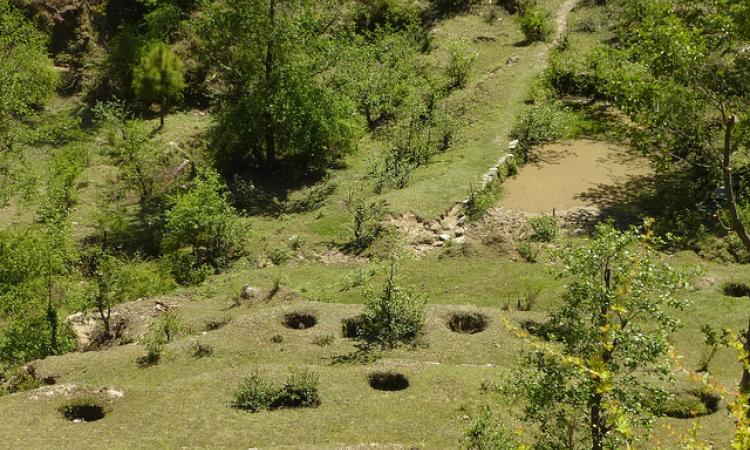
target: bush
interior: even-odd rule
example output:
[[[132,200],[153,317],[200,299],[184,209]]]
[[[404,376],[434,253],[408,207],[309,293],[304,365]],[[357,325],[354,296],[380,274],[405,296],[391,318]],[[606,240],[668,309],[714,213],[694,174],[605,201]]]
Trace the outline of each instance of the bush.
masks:
[[[467,203],[465,205],[465,214],[470,221],[476,221],[482,218],[486,212],[496,204],[502,192],[502,184],[509,175],[513,175],[517,173],[517,166],[513,158],[509,158],[505,164],[501,165],[495,175],[481,190],[477,191],[471,188]]]
[[[318,391],[319,380],[317,375],[307,369],[298,369],[291,367],[286,382],[282,387],[275,386],[264,378],[257,370],[252,374],[244,379],[238,390],[234,394],[233,407],[250,412],[254,412],[284,408],[316,407],[321,403]]]
[[[409,31],[421,26],[421,21],[418,8],[413,4],[397,0],[362,0],[357,2],[355,13],[355,22],[357,31],[362,32],[373,32],[379,29],[386,28],[390,30],[405,31]]]
[[[453,143],[456,126],[454,116],[438,103],[436,96],[432,90],[443,88],[431,87],[429,91],[410,99],[401,107],[396,115],[397,121],[385,132],[389,145],[381,166],[376,168],[377,181],[375,192],[380,193],[387,189],[402,189],[407,185],[412,172],[419,167],[430,163],[434,156],[449,149]]]
[[[385,284],[381,293],[377,294],[369,292],[366,299],[365,310],[361,317],[358,337],[368,343],[388,348],[392,348],[402,344],[412,343],[421,335],[425,319],[425,308],[426,300],[419,298],[403,288],[397,285],[397,280],[395,264],[392,264]]]
[[[257,369],[254,373],[246,377],[238,389],[234,394],[233,407],[250,412],[257,412],[263,410],[268,409],[272,403],[276,394],[276,390],[274,386],[260,375]]]
[[[553,26],[550,12],[540,7],[534,3],[528,3],[523,9],[523,14],[519,16],[519,23],[527,43],[547,41],[553,32]]]
[[[568,136],[570,132],[570,127],[568,117],[556,105],[544,104],[545,105],[530,107],[521,117],[520,121],[511,132],[511,136],[519,141],[516,149],[516,153],[524,162],[528,161],[530,151],[532,147]]]
[[[352,216],[353,222],[353,238],[350,244],[354,250],[361,251],[370,246],[380,234],[383,230],[383,226],[382,221],[385,215],[385,202],[367,202],[360,196],[350,193],[346,202],[346,207]]]
[[[535,241],[548,243],[553,241],[559,236],[559,224],[557,218],[553,216],[539,216],[530,219],[530,223],[533,233],[531,237]]]
[[[449,58],[449,62],[446,70],[450,88],[461,88],[465,86],[473,64],[476,58],[476,54],[471,52],[470,48],[467,41],[462,39],[460,40],[456,39],[449,42],[446,48]]]
[[[485,409],[479,417],[475,418],[465,431],[462,441],[462,448],[468,450],[514,450],[518,448],[518,444],[504,428],[497,418],[494,417],[489,409]]]
[[[518,244],[517,249],[516,249],[523,260],[529,263],[537,263],[540,251],[539,248],[527,242],[522,242]]]
[[[145,367],[159,363],[164,345],[170,342],[176,337],[184,332],[186,328],[179,315],[175,312],[170,310],[165,313],[158,319],[154,321],[149,325],[149,329],[143,340],[144,345],[147,351],[146,355],[138,358],[137,361],[138,365]]]
[[[172,267],[172,273],[178,282],[184,284],[194,284],[203,280],[210,270],[214,271],[225,268],[229,262],[241,255],[243,239],[243,229],[235,212],[229,203],[217,174],[210,171],[202,171],[187,190],[174,196],[171,200],[172,205],[167,212],[163,239],[161,247]]]
[[[291,367],[286,382],[275,395],[270,407],[273,409],[286,408],[317,407],[321,403],[318,391],[319,379],[316,374],[307,369],[298,369]]]

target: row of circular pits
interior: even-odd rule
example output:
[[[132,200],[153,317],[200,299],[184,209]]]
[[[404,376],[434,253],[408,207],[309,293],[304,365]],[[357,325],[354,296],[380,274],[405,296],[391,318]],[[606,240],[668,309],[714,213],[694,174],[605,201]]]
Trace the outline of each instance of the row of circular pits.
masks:
[[[102,403],[94,399],[79,400],[71,401],[57,408],[64,418],[72,422],[79,423],[84,423],[97,421],[103,419],[108,412],[108,408]],[[372,389],[380,391],[393,392],[405,390],[410,386],[409,380],[407,376],[401,373],[393,371],[376,371],[368,375],[368,384]]]
[[[446,324],[449,329],[454,332],[464,334],[474,334],[479,333],[485,330],[489,324],[489,318],[484,314],[477,312],[456,312],[450,314],[447,319]],[[289,329],[298,330],[304,330],[312,328],[317,325],[318,321],[315,314],[307,312],[294,312],[286,314],[283,318],[282,324]],[[344,336],[349,338],[356,337],[359,327],[358,318],[342,319],[342,332]]]

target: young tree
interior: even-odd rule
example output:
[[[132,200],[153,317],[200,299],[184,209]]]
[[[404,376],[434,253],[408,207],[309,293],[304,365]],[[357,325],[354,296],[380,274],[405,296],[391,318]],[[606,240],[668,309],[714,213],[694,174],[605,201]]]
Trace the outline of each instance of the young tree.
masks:
[[[137,96],[145,102],[156,102],[160,104],[160,128],[163,128],[167,109],[167,102],[177,97],[185,86],[183,64],[179,57],[173,53],[168,45],[163,43],[156,43],[149,48],[142,57],[138,65],[134,68],[133,81],[133,88]]]
[[[552,313],[550,322],[558,332],[549,344],[539,344],[525,359],[525,370],[514,377],[510,391],[526,400],[523,419],[537,424],[537,443],[543,448],[590,448],[595,450],[618,448],[638,440],[638,433],[650,423],[654,411],[667,395],[656,382],[671,375],[667,355],[670,347],[668,337],[679,325],[670,315],[670,310],[683,306],[672,294],[685,283],[682,278],[640,242],[646,238],[633,231],[619,232],[609,224],[598,225],[596,238],[587,245],[566,251],[562,258],[565,266],[563,274],[575,277],[564,293],[562,306]]]
[[[172,261],[172,269],[175,279],[183,284],[200,282],[211,272],[224,267],[242,251],[243,231],[235,211],[228,201],[223,185],[215,172],[206,170],[199,174],[191,183],[188,189],[178,193],[171,198],[171,206],[166,213],[166,221],[163,233],[164,237],[161,246],[163,254]]]
[[[424,308],[427,300],[413,294],[398,284],[395,262],[392,262],[383,290],[379,293],[368,292],[364,312],[361,317],[359,337],[369,344],[374,344],[386,348],[392,348],[402,344],[409,344],[413,342],[422,334],[425,319]]]

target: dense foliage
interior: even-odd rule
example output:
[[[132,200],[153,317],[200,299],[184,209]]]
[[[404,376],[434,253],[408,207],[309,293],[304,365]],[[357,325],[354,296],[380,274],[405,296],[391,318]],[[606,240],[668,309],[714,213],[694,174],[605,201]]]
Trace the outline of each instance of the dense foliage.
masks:
[[[564,292],[562,305],[552,312],[549,324],[556,332],[550,336],[551,344],[539,344],[525,359],[526,370],[516,375],[510,390],[526,401],[523,418],[537,426],[534,437],[535,441],[544,448],[619,448],[642,440],[646,429],[668,395],[658,380],[667,380],[671,375],[671,368],[666,357],[670,349],[669,337],[680,324],[672,314],[684,305],[672,295],[684,284],[683,278],[643,244],[647,239],[633,231],[619,232],[607,224],[598,225],[596,238],[584,246],[566,250],[561,259],[565,268],[563,274],[575,277]]]

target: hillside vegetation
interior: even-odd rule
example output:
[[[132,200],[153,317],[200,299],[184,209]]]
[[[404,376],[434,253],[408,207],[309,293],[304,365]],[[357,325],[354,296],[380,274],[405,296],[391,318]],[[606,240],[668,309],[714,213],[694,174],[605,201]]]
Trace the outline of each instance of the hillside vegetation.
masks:
[[[393,448],[542,449],[671,448],[750,450],[750,221],[747,183],[750,111],[750,6],[743,0],[0,0],[0,396],[2,448]]]

